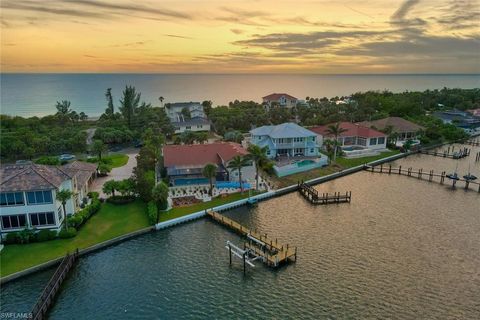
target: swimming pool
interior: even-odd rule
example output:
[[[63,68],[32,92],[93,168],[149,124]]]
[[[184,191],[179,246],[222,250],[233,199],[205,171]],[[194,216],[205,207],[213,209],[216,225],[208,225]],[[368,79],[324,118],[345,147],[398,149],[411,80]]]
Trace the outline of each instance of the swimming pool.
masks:
[[[311,165],[315,163],[315,161],[311,160],[303,160],[301,161],[300,161],[296,163],[297,167],[301,167]]]
[[[174,181],[174,185],[177,186],[196,185],[204,184],[208,184],[209,183],[208,179],[204,178],[192,178],[188,179],[186,178],[184,179],[177,179]]]
[[[347,147],[342,147],[342,150],[345,151],[351,151],[362,150],[366,149],[364,147],[354,146],[349,146]]]

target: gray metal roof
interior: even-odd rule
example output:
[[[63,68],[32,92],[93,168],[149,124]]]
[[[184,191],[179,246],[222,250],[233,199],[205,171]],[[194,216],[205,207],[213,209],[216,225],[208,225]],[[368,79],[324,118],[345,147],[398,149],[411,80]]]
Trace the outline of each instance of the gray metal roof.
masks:
[[[266,135],[272,138],[286,138],[303,137],[307,137],[316,136],[316,133],[306,129],[294,123],[284,123],[279,125],[265,126],[260,127],[250,131],[251,135],[260,136]]]

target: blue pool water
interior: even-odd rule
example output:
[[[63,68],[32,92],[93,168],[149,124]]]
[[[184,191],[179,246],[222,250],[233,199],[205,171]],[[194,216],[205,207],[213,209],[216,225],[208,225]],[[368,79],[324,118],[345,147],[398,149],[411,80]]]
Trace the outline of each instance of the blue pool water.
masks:
[[[295,164],[299,167],[302,167],[308,165],[314,164],[316,162],[312,160],[303,160],[298,162]]]
[[[240,186],[239,182],[236,182],[225,181],[221,182],[217,182],[216,185],[217,188],[239,188]],[[248,183],[243,182],[243,188],[246,189],[250,189],[251,187],[252,186]]]

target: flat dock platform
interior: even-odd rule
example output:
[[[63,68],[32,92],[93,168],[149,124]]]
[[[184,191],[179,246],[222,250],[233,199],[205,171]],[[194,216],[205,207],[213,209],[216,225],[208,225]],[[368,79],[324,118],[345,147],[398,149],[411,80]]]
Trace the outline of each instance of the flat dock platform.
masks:
[[[267,234],[261,234],[256,231],[246,228],[237,222],[214,211],[207,211],[207,215],[215,221],[229,228],[247,238],[250,242],[245,243],[245,248],[248,248],[258,256],[262,257],[263,262],[269,266],[273,267],[277,267],[282,264],[291,261],[291,260],[296,261],[297,247],[291,247],[287,244],[282,244],[278,243],[277,239],[274,240],[268,237]]]
[[[324,193],[320,195],[316,189],[309,185],[303,182],[298,182],[298,189],[302,196],[306,199],[311,203],[315,205],[324,205],[338,203],[351,203],[351,191],[349,192],[347,191],[343,196],[340,192],[336,192],[333,194]]]

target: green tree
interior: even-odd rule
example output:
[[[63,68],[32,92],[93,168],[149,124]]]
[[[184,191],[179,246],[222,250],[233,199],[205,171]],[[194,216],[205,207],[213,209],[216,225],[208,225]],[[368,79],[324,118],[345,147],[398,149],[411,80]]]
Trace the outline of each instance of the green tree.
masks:
[[[215,178],[217,170],[217,166],[216,165],[212,163],[208,163],[203,167],[202,172],[203,176],[209,179],[209,184],[210,186],[209,191],[209,195],[212,196],[213,192],[213,179]]]
[[[349,130],[340,127],[340,123],[337,122],[335,125],[329,125],[326,130],[327,134],[329,134],[334,136],[334,150],[333,161],[337,160],[336,159],[337,152],[338,146],[338,138],[340,134]]]
[[[65,189],[57,191],[56,196],[56,200],[58,200],[62,205],[64,216],[64,226],[66,230],[67,228],[67,219],[66,204],[68,200],[72,198],[73,194],[73,192],[69,190]]]
[[[181,111],[181,113],[183,116],[185,120],[187,120],[191,119],[191,113],[189,108],[188,107],[184,107]]]
[[[60,102],[56,101],[56,107],[57,111],[56,115],[66,117],[70,116],[68,115],[73,111],[70,109],[71,103],[71,102],[67,100],[63,100]]]
[[[107,100],[107,108],[105,112],[106,115],[109,116],[113,115],[114,114],[114,110],[113,97],[111,91],[113,89],[109,88],[108,88],[105,94],[105,96]]]
[[[111,194],[114,198],[115,196],[115,192],[118,188],[118,181],[113,180],[109,180],[104,183],[102,190],[105,194],[109,195]]]
[[[227,167],[231,169],[236,170],[238,171],[239,179],[239,181],[241,192],[243,192],[242,170],[243,167],[249,166],[251,160],[246,157],[238,156],[233,157],[231,161],[228,163]]]
[[[88,119],[88,117],[84,112],[80,112],[79,115],[79,120],[84,121]]]
[[[99,160],[103,159],[102,158],[102,154],[106,152],[107,150],[107,146],[100,140],[95,140],[92,145],[92,152],[93,152],[97,155]]]
[[[203,144],[208,141],[208,134],[205,132],[199,132],[195,134],[195,139],[198,143]]]
[[[168,206],[168,197],[169,191],[168,186],[163,182],[159,182],[152,190],[152,198],[156,205],[157,209],[157,223],[158,223],[161,210],[165,210]]]
[[[259,185],[259,169],[268,162],[268,159],[266,154],[268,149],[269,148],[265,147],[262,148],[256,145],[252,144],[248,147],[249,156],[250,160],[251,158],[255,164],[256,174],[256,188],[258,191]]]
[[[127,86],[123,92],[123,96],[120,102],[120,111],[127,122],[128,127],[131,128],[132,126],[132,121],[134,117],[136,110],[139,106],[140,102],[141,94],[136,92],[135,87],[131,86]]]

